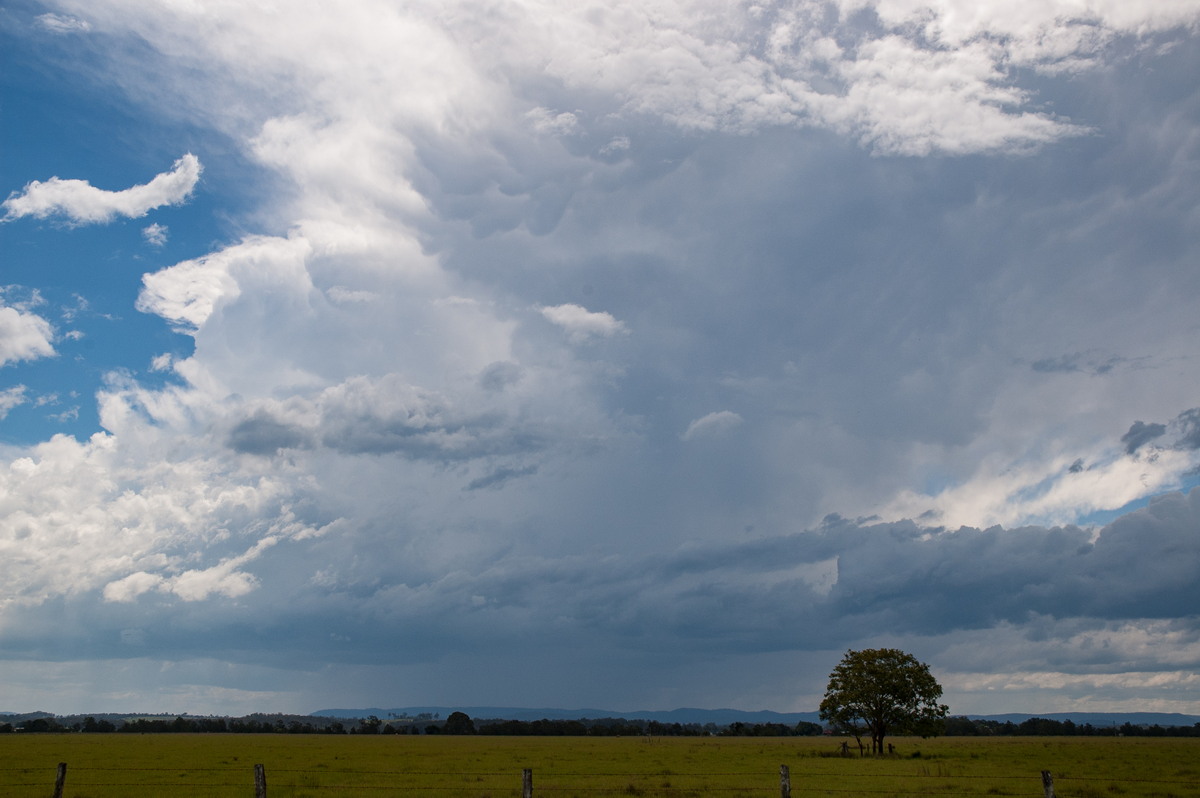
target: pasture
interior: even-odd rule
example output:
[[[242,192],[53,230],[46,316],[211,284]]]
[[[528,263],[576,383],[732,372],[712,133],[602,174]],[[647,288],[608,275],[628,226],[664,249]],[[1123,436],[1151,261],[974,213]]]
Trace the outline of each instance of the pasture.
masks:
[[[792,796],[942,797],[1043,796],[1040,771],[1051,770],[1058,798],[1200,798],[1200,740],[1184,738],[894,738],[896,755],[877,759],[836,756],[840,738],[641,738],[164,734],[0,734],[0,795],[16,798],[51,796],[58,762],[68,763],[64,798],[126,798],[133,796],[229,798],[254,796],[253,764],[265,765],[269,798],[332,798],[336,796],[415,796],[419,798],[521,798],[523,768],[533,771],[533,794],[538,798],[606,798],[646,796],[773,798],[780,795],[780,764],[789,766]]]

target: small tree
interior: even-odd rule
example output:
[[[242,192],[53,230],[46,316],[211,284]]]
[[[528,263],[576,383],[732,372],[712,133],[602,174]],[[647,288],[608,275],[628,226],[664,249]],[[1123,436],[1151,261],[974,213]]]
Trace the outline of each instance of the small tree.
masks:
[[[938,703],[943,690],[926,666],[911,655],[896,649],[869,649],[860,651],[849,650],[831,674],[828,686],[820,707],[820,716],[836,728],[854,735],[862,749],[861,737],[868,733],[872,742],[872,754],[883,754],[884,738],[889,733],[915,733],[923,736],[939,733],[949,707]]]

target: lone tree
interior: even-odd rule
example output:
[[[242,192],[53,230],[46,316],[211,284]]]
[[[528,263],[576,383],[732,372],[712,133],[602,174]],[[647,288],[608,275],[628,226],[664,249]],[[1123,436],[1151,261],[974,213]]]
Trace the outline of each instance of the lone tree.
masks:
[[[476,729],[473,721],[465,712],[457,711],[450,714],[443,725],[442,732],[446,734],[458,735],[467,734],[476,734]]]
[[[831,674],[828,686],[820,706],[820,717],[839,729],[851,733],[862,749],[862,736],[869,734],[872,742],[872,754],[883,754],[884,738],[889,733],[935,734],[941,731],[949,707],[938,702],[943,690],[925,664],[920,662],[911,655],[896,649],[868,649],[860,651],[849,650]]]

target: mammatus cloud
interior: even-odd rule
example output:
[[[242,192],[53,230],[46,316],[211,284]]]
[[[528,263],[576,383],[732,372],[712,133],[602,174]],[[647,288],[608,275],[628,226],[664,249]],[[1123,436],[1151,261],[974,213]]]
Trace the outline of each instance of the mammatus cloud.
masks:
[[[696,438],[720,435],[742,424],[744,419],[737,413],[730,411],[718,411],[706,415],[691,422],[681,437],[685,442]]]
[[[572,342],[582,342],[594,337],[609,337],[627,332],[625,325],[606,312],[592,312],[581,306],[574,304],[562,304],[564,305],[541,307],[540,311],[544,317],[565,330]]]
[[[0,292],[0,366],[14,362],[54,356],[55,352],[52,342],[54,337],[53,329],[47,320],[28,310],[31,303],[6,304],[2,292]]]
[[[189,198],[203,170],[197,157],[189,152],[176,161],[171,172],[160,174],[148,183],[117,191],[111,191],[95,188],[87,180],[52,178],[46,181],[33,181],[19,193],[15,193],[0,205],[6,211],[2,221],[9,221],[28,216],[43,218],[60,215],[77,224],[106,223],[118,216],[137,218],[158,207],[179,204]]]

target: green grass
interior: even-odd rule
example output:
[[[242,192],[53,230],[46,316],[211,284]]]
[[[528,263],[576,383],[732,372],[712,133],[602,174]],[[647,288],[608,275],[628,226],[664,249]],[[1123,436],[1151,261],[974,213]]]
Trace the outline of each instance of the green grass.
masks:
[[[67,762],[66,798],[126,798],[130,796],[164,796],[184,798],[228,798],[254,795],[253,765],[265,765],[269,798],[318,798],[403,795],[430,798],[520,798],[522,769],[532,768],[536,798],[615,798],[633,796],[677,796],[681,798],[773,798],[780,795],[779,765],[789,766],[793,796],[900,798],[908,796],[973,797],[1043,795],[1040,771],[1052,771],[1058,798],[1200,798],[1200,739],[1158,738],[895,738],[896,755],[875,760],[836,756],[840,740],[825,738],[558,738],[258,735],[13,734],[0,736],[0,797],[44,798],[52,793],[57,762]]]

